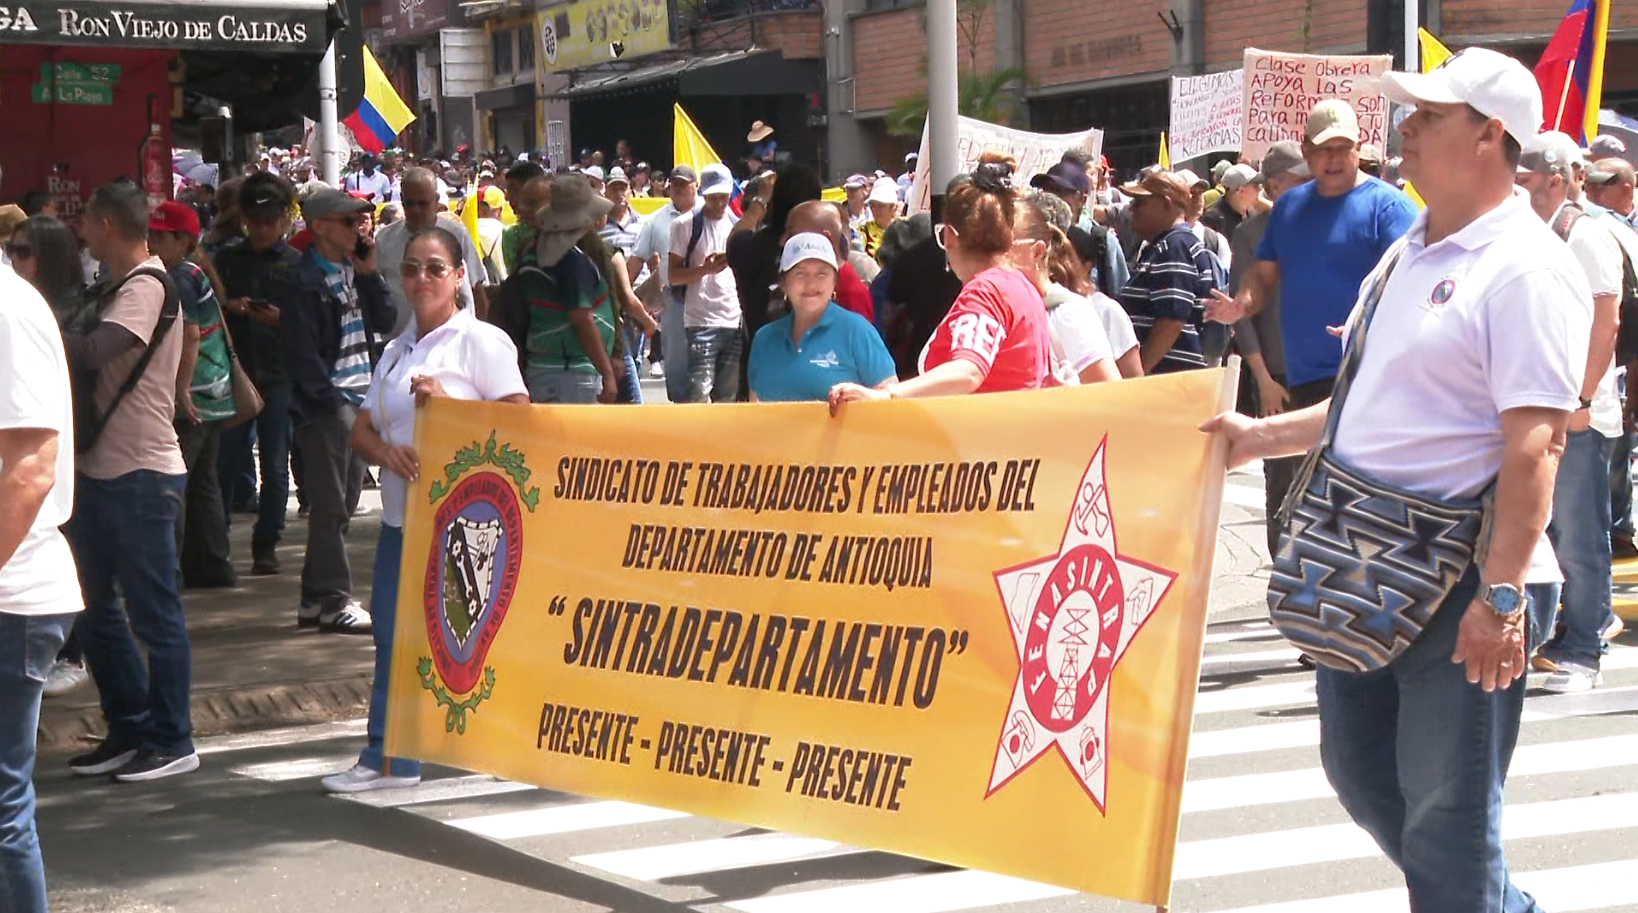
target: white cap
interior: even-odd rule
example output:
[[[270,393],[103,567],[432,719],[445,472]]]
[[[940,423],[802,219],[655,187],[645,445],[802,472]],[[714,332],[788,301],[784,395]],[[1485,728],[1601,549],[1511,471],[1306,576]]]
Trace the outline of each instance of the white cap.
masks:
[[[1427,74],[1391,72],[1383,76],[1383,91],[1390,100],[1402,104],[1434,103],[1467,104],[1488,117],[1499,119],[1507,133],[1524,147],[1536,136],[1543,120],[1542,98],[1539,86],[1530,70],[1512,58],[1487,48],[1473,47],[1458,52]]]
[[[808,260],[818,260],[836,270],[837,260],[833,244],[827,236],[817,233],[807,232],[794,235],[785,243],[780,264],[780,273],[786,272],[801,262]]]
[[[874,203],[891,203],[895,204],[899,203],[897,182],[893,178],[881,177],[874,181],[867,202]]]
[[[1258,170],[1245,163],[1238,163],[1224,171],[1221,181],[1222,186],[1228,191],[1237,190],[1249,183],[1255,182],[1258,176]]]
[[[629,185],[630,181],[622,167],[616,166],[609,170],[606,179],[606,184],[612,184],[619,183]]]
[[[720,163],[712,163],[701,169],[699,185],[699,193],[703,195],[724,194],[731,194],[733,189],[733,177],[727,166]]]
[[[1210,187],[1209,183],[1188,169],[1183,169],[1173,172],[1178,176],[1190,187],[1191,191],[1204,190]]]
[[[593,165],[583,169],[582,172],[588,179],[602,182],[605,178],[605,174],[603,170],[600,166]]]

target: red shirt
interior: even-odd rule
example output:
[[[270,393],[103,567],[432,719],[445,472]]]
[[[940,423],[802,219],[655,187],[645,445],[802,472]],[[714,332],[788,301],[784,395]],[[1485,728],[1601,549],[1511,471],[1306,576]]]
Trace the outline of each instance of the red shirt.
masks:
[[[869,288],[858,275],[850,263],[844,261],[839,268],[835,299],[840,306],[859,315],[874,324],[874,305]]]
[[[980,273],[967,282],[921,354],[920,373],[954,360],[965,360],[977,366],[985,376],[975,392],[986,393],[1039,388],[1044,385],[1050,363],[1050,340],[1047,315],[1040,293],[1022,273],[1008,267],[995,267]]]
[[[311,229],[304,227],[290,238],[286,243],[291,248],[299,251],[304,252],[311,246],[313,235]]]

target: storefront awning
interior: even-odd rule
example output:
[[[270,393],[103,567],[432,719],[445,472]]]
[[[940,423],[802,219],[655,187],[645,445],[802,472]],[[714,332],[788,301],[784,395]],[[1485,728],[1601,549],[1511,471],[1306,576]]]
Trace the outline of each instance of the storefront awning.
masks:
[[[14,5],[0,6],[0,43],[19,43],[134,48],[138,49],[267,53],[324,54],[332,31],[342,20],[341,10],[329,0],[25,0]]]

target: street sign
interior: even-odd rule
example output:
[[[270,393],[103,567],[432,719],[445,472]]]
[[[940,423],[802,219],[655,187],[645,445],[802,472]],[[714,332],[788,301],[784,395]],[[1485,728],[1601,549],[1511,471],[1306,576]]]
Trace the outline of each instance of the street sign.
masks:
[[[119,64],[108,64],[69,62],[43,62],[40,66],[40,78],[41,82],[106,83],[117,81],[121,77],[122,69]]]
[[[113,104],[113,87],[108,84],[82,83],[37,83],[32,86],[32,98],[35,103],[42,104],[46,103],[107,106]]]

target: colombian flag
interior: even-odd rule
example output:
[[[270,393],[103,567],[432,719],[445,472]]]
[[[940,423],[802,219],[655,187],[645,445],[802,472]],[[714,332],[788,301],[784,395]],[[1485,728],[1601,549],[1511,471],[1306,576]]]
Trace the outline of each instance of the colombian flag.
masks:
[[[1544,128],[1563,131],[1585,146],[1589,137],[1597,133],[1596,117],[1600,105],[1606,41],[1611,0],[1573,0],[1568,12],[1553,35],[1534,71],[1543,96]]]
[[[372,154],[378,154],[392,144],[400,132],[416,120],[416,116],[401,99],[381,68],[369,48],[364,47],[364,70],[365,92],[357,110],[343,121],[351,130],[357,144]]]

